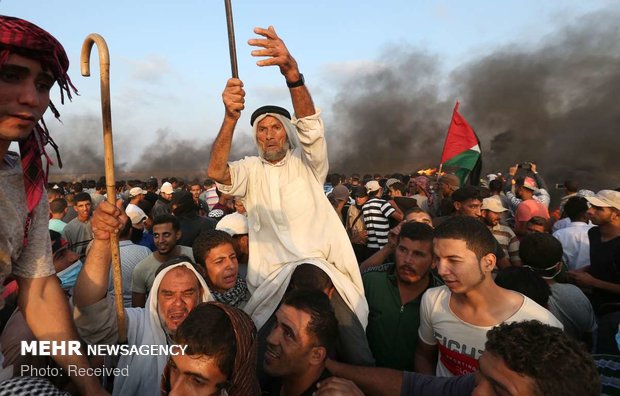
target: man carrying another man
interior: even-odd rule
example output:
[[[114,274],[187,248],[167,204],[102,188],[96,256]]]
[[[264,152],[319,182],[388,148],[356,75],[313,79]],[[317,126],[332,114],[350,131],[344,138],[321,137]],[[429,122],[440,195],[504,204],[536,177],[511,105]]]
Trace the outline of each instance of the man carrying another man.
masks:
[[[208,176],[218,182],[218,190],[242,198],[248,214],[250,250],[247,280],[253,298],[262,301],[272,292],[273,284],[264,281],[282,271],[290,272],[294,269],[286,264],[309,258],[323,259],[334,266],[339,277],[348,279],[349,293],[340,293],[365,326],[368,312],[356,259],[344,227],[323,192],[323,186],[328,170],[327,151],[320,111],[316,109],[296,62],[273,27],[266,29],[256,28],[255,32],[264,38],[250,40],[249,44],[260,48],[252,51],[252,56],[269,56],[257,62],[259,66],[278,66],[287,83],[296,117],[292,118],[287,110],[274,106],[263,106],[250,117],[260,155],[228,163],[234,129],[244,107],[243,83],[237,79],[228,80],[223,96],[226,112],[219,134],[213,144],[208,170]],[[271,309],[275,310],[278,301],[273,300]]]

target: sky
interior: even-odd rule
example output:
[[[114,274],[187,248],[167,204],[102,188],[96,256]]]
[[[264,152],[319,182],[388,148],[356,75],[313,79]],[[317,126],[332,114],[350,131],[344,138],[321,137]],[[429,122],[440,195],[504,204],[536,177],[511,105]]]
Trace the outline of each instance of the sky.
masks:
[[[230,74],[224,0],[182,0],[174,2],[136,0],[96,2],[85,0],[46,1],[22,0],[0,0],[0,13],[27,19],[52,33],[64,46],[71,62],[69,73],[80,94],[60,108],[63,124],[50,119],[47,124],[61,146],[80,142],[91,145],[95,152],[100,149],[100,93],[96,49],[91,54],[91,78],[80,76],[79,62],[81,44],[88,33],[98,33],[105,38],[110,52],[112,118],[117,162],[129,170],[146,147],[164,147],[180,139],[197,145],[212,141],[216,135],[223,116],[221,93]],[[340,82],[384,67],[390,48],[410,48],[429,55],[438,61],[440,72],[447,75],[472,61],[502,48],[521,47],[536,47],[560,26],[571,23],[578,24],[583,15],[600,10],[620,7],[618,2],[611,0],[503,0],[438,1],[396,0],[365,2],[346,0],[232,1],[240,78],[244,81],[246,92],[246,109],[238,125],[235,141],[250,132],[249,117],[255,108],[268,103],[291,107],[287,89],[277,67],[259,68],[246,41],[254,36],[252,27],[273,25],[297,61],[315,101],[327,120],[339,118],[333,105],[341,91],[337,88]],[[208,158],[196,158],[197,166],[207,165]],[[59,101],[57,90],[52,89],[52,100]],[[446,114],[446,129],[451,111],[448,107]],[[453,103],[457,98],[445,98]]]

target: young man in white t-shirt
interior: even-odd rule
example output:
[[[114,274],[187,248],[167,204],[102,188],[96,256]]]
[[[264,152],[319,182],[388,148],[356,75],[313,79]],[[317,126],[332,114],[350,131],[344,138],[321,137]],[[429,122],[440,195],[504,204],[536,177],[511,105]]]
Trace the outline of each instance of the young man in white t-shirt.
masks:
[[[456,216],[447,220],[436,229],[433,247],[439,276],[443,279],[445,286],[429,289],[422,298],[420,314],[419,341],[415,356],[416,372],[441,376],[463,375],[477,370],[477,360],[483,352],[487,331],[493,327],[505,322],[515,322],[527,320],[538,320],[543,323],[562,328],[562,324],[548,311],[524,295],[496,286],[491,274],[496,265],[495,240],[492,234],[484,224],[476,219],[464,216]]]

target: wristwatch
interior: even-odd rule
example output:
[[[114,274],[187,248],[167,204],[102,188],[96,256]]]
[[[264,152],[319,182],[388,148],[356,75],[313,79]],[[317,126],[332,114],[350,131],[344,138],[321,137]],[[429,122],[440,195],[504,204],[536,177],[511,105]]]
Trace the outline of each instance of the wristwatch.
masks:
[[[303,74],[300,73],[300,77],[299,80],[292,82],[286,81],[287,86],[288,88],[292,88],[299,87],[305,85],[305,82]]]

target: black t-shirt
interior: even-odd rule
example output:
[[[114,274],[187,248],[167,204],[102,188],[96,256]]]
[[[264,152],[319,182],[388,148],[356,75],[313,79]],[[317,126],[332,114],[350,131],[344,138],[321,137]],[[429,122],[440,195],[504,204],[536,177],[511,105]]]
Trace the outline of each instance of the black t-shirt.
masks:
[[[599,227],[592,227],[588,232],[590,247],[590,264],[589,274],[596,278],[608,282],[620,284],[620,236],[605,242],[601,241],[601,235]],[[620,303],[620,295],[598,289],[594,289],[592,300],[593,307],[598,311],[602,304],[611,303]]]

